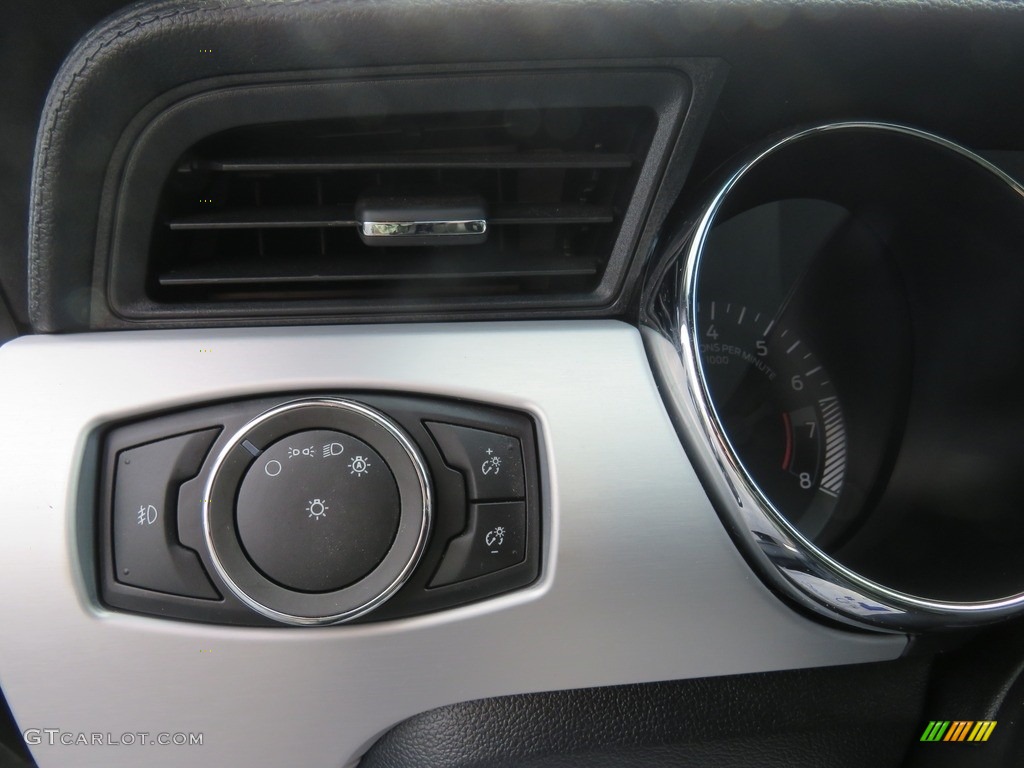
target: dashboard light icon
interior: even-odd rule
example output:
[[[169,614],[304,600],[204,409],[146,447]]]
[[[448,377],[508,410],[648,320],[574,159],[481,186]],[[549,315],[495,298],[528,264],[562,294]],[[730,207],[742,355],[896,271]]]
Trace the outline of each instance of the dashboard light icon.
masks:
[[[309,502],[307,509],[310,517],[317,520],[325,516],[327,510],[329,509],[321,499],[317,498]]]

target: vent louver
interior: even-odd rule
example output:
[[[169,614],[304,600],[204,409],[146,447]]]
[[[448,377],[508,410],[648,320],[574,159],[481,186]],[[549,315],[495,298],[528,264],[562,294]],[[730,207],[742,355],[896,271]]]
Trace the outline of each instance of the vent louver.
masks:
[[[147,284],[149,294],[158,302],[198,304],[221,301],[378,300],[412,302],[585,294],[598,285],[617,238],[656,125],[653,111],[645,108],[568,108],[562,109],[440,114],[250,126],[221,133],[197,143],[180,159],[164,187],[152,234]],[[486,234],[467,238],[416,239],[382,238],[382,246],[360,237],[361,200],[394,200],[406,206],[404,217],[448,221],[451,200],[475,200],[486,220]]]

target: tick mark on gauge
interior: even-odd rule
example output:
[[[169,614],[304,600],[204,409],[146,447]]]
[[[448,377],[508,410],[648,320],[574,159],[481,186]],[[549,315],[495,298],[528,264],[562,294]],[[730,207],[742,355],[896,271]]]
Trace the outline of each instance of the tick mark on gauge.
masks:
[[[822,370],[822,366],[818,366],[807,372],[806,371],[805,375],[808,376],[812,375]]]
[[[711,314],[710,316],[711,320],[715,320],[715,315],[716,305],[714,301],[712,301],[711,304]]]
[[[782,416],[785,438],[785,449],[782,464],[782,469],[788,472],[793,450],[793,439],[791,419],[787,412],[783,412]]]
[[[739,315],[737,322],[738,325],[742,324],[746,311],[746,307],[743,307]]]
[[[786,350],[787,354],[791,353],[799,344],[800,342],[798,339],[791,347]],[[784,332],[783,337],[785,334]]]

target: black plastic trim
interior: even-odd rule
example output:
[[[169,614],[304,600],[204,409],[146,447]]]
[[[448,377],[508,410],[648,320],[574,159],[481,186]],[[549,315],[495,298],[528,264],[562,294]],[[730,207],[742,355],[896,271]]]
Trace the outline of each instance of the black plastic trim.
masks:
[[[363,768],[608,768],[623,766],[646,768],[735,768],[759,766],[854,768],[899,766],[909,743],[917,734],[927,687],[928,659],[905,659],[893,662],[537,693],[460,703],[419,714],[396,726],[371,747],[358,764]]]
[[[325,391],[284,394],[256,399],[204,405],[173,413],[153,416],[110,428],[103,437],[102,466],[96,496],[98,506],[95,544],[99,573],[89,577],[97,579],[99,600],[113,609],[202,622],[255,626],[281,626],[257,614],[237,599],[216,572],[206,545],[202,522],[202,501],[214,461],[235,434],[254,417],[278,405],[306,397],[333,396],[365,404],[389,416],[414,440],[428,466],[434,493],[434,527],[418,565],[404,585],[383,605],[349,623],[386,620],[421,614],[485,599],[532,584],[540,574],[542,538],[540,467],[536,431],[531,418],[525,414],[488,405],[403,394]],[[202,600],[154,592],[117,582],[111,555],[111,486],[117,453],[126,448],[175,435],[217,426],[222,429],[198,475],[178,490],[178,537],[182,546],[197,551],[222,600]],[[516,565],[466,581],[428,589],[427,584],[439,566],[448,543],[467,528],[468,500],[463,474],[448,467],[424,424],[429,421],[450,423],[512,436],[521,442],[526,478],[525,499],[527,506],[526,558]]]
[[[0,292],[0,345],[18,336],[18,329],[5,301],[4,296]]]

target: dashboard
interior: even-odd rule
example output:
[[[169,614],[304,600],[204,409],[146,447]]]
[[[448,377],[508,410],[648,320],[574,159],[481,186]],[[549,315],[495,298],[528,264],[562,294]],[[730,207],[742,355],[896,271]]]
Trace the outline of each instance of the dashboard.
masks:
[[[0,510],[0,765],[309,766],[1016,765],[1024,754],[1020,641],[1024,603],[1019,494],[1024,322],[1023,6],[1001,2],[210,2],[57,3],[51,18],[10,6],[0,58],[12,76],[0,221]]]

